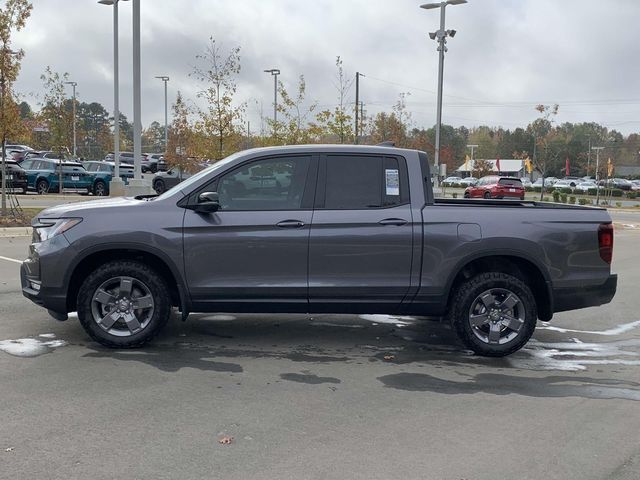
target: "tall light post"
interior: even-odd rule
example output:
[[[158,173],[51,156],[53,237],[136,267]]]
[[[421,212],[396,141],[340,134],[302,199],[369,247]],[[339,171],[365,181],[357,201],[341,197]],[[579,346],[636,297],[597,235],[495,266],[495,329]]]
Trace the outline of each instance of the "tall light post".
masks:
[[[443,74],[444,62],[444,54],[447,50],[446,45],[446,37],[449,36],[452,38],[456,35],[456,30],[445,30],[445,10],[447,5],[455,5],[467,3],[467,0],[448,0],[443,2],[423,4],[419,8],[428,9],[440,8],[440,29],[435,32],[429,33],[430,38],[438,42],[439,61],[438,76],[437,107],[436,136],[436,140],[434,160],[436,175],[433,186],[438,187],[439,179],[440,137],[442,110]]]
[[[133,13],[132,18],[133,22],[133,137],[134,171],[134,180],[136,180],[132,186],[139,187],[144,187],[142,180],[141,169],[142,152],[141,137],[142,126],[141,121],[141,65],[140,42],[140,0],[133,0]]]
[[[359,110],[360,106],[359,93],[359,77],[365,77],[365,75],[359,72],[356,72],[355,91],[356,98],[355,103],[355,130],[354,143],[357,144],[359,143],[359,137],[360,133],[359,126]]]
[[[169,76],[156,76],[155,78],[162,80],[164,83],[164,107],[165,123],[164,134],[165,152],[165,156],[167,152],[168,142],[168,127],[167,92],[167,83],[169,80]]]
[[[274,123],[273,128],[273,132],[274,136],[276,135],[277,121],[277,79],[279,74],[281,73],[279,69],[269,69],[263,71],[266,73],[270,73],[274,78],[274,112],[273,119]]]
[[[77,82],[71,81],[65,82],[65,84],[71,85],[73,91],[72,96],[73,106],[72,104],[73,112],[73,157],[76,158],[77,156],[77,151],[76,128],[76,90]]]
[[[113,6],[113,35],[114,45],[113,49],[114,57],[114,143],[114,154],[115,170],[114,175],[110,183],[110,192],[113,194],[118,193],[124,193],[124,184],[120,178],[119,167],[119,153],[120,127],[119,122],[120,118],[119,111],[119,75],[118,42],[118,2],[127,0],[99,0],[98,3],[104,5]]]
[[[596,205],[599,205],[599,197],[600,187],[599,180],[600,182],[599,167],[599,152],[605,148],[602,146],[594,147],[596,146],[592,147],[591,146],[591,150],[595,150],[596,152],[596,188],[597,192]]]
[[[1,163],[1,210],[2,216],[7,216],[6,193],[6,149],[6,132],[7,130],[5,122],[5,105],[6,85],[5,68],[6,70],[5,60],[7,55],[19,55],[19,53],[3,47],[1,55],[0,82],[0,118],[2,125],[2,139],[1,152],[2,156]]]
[[[466,147],[471,149],[471,158],[472,164],[473,166],[474,156],[474,152],[476,147],[477,149],[479,145],[475,144],[470,144],[472,145],[465,145],[468,146]],[[469,176],[472,177],[472,172],[470,169],[469,174]]]

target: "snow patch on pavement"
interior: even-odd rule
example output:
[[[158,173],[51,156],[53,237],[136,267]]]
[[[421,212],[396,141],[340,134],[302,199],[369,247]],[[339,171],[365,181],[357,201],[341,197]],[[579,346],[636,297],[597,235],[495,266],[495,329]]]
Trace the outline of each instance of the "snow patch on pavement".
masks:
[[[379,324],[393,324],[398,327],[402,327],[413,324],[415,321],[415,317],[405,316],[395,316],[383,314],[365,314],[359,316],[360,319],[368,321]]]
[[[556,331],[562,333],[577,333],[597,335],[610,336],[620,335],[621,334],[632,330],[639,326],[640,326],[640,320],[638,320],[633,322],[622,324],[608,330],[592,331],[583,330],[567,329],[550,325],[546,323],[542,322],[542,326],[537,327],[537,329],[542,330],[547,330]]]
[[[6,340],[0,341],[0,350],[10,355],[20,357],[34,357],[52,352],[55,349],[67,345],[67,341],[56,339],[46,341],[35,338],[20,338],[22,339]],[[52,338],[56,335],[52,334],[44,334],[39,336],[52,335],[53,337],[49,336],[44,338]]]

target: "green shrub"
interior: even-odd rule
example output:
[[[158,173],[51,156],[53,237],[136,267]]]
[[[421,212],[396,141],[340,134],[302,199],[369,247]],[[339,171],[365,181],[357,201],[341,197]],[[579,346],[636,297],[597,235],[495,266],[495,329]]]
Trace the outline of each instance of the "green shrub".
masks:
[[[576,203],[576,197],[572,195],[572,196],[569,197],[569,204],[575,205]]]
[[[525,186],[525,190],[526,192],[530,192],[534,191],[534,188],[530,186]]]
[[[550,200],[550,198],[546,196],[544,196],[543,199],[544,202],[549,202]]]
[[[553,198],[553,200],[555,203],[559,203],[560,201],[560,192],[556,190],[554,190],[552,194]]]
[[[561,203],[567,203],[567,194],[565,193],[561,193],[560,195]]]
[[[597,195],[597,188],[589,188],[587,192],[588,195]]]
[[[540,193],[541,191],[541,186],[534,186],[533,189],[534,192],[536,192]]]
[[[452,194],[452,198],[456,199],[458,196],[459,195],[455,192],[453,193]]]
[[[624,193],[624,191],[620,189],[612,189],[611,192],[611,196],[614,197],[622,197]]]
[[[587,199],[583,198],[579,198],[578,201],[579,205],[583,205],[591,204],[591,201]]]
[[[619,208],[623,207],[622,206],[622,202],[616,202],[616,206]]]
[[[569,187],[562,187],[561,189],[560,187],[560,192],[564,194],[569,194],[573,193],[573,189]]]
[[[636,192],[631,191],[627,192],[627,198],[632,199],[636,199],[638,197],[638,193]]]

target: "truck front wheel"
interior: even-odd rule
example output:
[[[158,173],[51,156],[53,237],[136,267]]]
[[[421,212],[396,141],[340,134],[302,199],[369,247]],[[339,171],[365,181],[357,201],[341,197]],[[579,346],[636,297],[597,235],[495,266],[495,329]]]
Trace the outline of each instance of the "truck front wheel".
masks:
[[[80,322],[87,333],[96,341],[106,346],[116,348],[129,348],[141,346],[157,335],[169,320],[171,309],[169,290],[163,277],[141,262],[127,260],[111,261],[99,267],[90,274],[83,283],[77,298],[77,311]]]
[[[522,348],[530,338],[535,329],[537,318],[536,302],[530,288],[521,280],[511,275],[499,272],[488,272],[479,274],[459,284],[453,295],[449,309],[449,319],[459,338],[464,345],[479,355],[494,357],[506,356]]]

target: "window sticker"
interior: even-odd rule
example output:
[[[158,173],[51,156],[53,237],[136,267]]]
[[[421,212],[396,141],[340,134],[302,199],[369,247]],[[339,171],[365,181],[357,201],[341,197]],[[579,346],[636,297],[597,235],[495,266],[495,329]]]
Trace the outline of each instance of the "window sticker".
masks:
[[[386,193],[386,195],[395,196],[400,195],[399,186],[399,169],[385,169]]]

